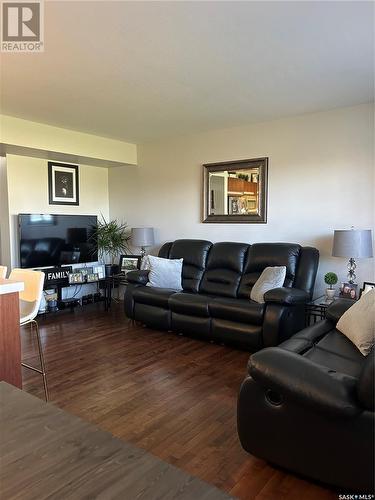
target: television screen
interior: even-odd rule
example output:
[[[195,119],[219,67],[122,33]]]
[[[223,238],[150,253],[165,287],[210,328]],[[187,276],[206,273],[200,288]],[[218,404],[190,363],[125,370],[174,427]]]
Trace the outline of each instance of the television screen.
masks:
[[[30,214],[19,214],[20,244],[20,264],[22,268],[30,268],[56,266],[67,264],[93,262],[98,260],[97,244],[93,235],[97,222],[97,216],[76,215]]]

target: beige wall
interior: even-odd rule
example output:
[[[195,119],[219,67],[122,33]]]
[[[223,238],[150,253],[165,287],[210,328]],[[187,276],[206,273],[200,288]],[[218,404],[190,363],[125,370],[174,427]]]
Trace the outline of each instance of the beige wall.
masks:
[[[4,115],[0,115],[0,142],[7,144],[45,151],[59,152],[78,156],[117,162],[124,164],[137,165],[137,146],[133,144],[61,128],[34,122]]]
[[[8,193],[6,159],[5,157],[0,157],[0,264],[3,265],[10,266],[11,259],[10,250],[10,233],[9,216]]]
[[[68,214],[98,215],[102,214],[108,218],[108,169],[82,165],[79,168],[80,200],[79,206],[48,205],[48,176],[47,161],[42,159],[11,155],[7,155],[7,173],[9,208],[10,226],[10,249],[13,268],[18,264],[17,218],[18,213],[45,213]],[[3,238],[1,243],[5,245]]]
[[[110,216],[127,220],[130,226],[152,226],[156,228],[157,243],[178,238],[203,238],[213,241],[223,240],[249,242],[274,241],[297,242],[318,247],[321,253],[321,262],[316,293],[323,290],[322,275],[329,270],[336,271],[343,281],[346,275],[346,261],[330,257],[333,230],[340,228],[374,228],[374,143],[373,106],[363,105],[326,112],[305,115],[243,127],[215,131],[137,146],[139,168],[133,169],[126,167],[109,170]],[[202,224],[202,163],[258,157],[269,156],[269,182],[268,223],[263,225]],[[358,281],[374,281],[374,260],[358,261]]]

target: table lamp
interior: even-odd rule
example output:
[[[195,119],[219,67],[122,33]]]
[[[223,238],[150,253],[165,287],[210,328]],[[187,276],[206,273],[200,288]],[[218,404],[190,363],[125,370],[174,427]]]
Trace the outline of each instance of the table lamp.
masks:
[[[356,266],[355,258],[369,258],[373,257],[372,238],[372,234],[370,229],[364,230],[348,229],[350,230],[335,230],[334,234],[332,255],[336,257],[345,257],[350,259],[347,266],[348,270],[348,280],[351,285],[355,283],[356,276],[355,272]]]
[[[154,232],[153,228],[147,227],[140,228],[131,228],[131,239],[133,246],[141,248],[141,254],[142,258],[146,255],[146,247],[151,247],[154,243]]]

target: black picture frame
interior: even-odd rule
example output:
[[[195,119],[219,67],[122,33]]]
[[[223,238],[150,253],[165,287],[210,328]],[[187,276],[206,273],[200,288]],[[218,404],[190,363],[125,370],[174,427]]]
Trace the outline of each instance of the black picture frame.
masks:
[[[339,298],[345,298],[355,300],[359,299],[358,298],[358,284],[354,283],[344,282],[342,282],[340,288]]]
[[[135,270],[139,270],[140,269],[141,261],[141,255],[134,255],[124,254],[126,255],[121,255],[120,258],[119,264],[120,272],[122,272],[126,275],[129,271]],[[136,267],[129,266],[129,268],[125,268],[124,263],[127,260],[133,263],[136,261]]]
[[[367,286],[371,288],[375,288],[375,283],[369,282],[363,282],[363,285],[359,292],[359,297],[360,299],[362,295]]]
[[[63,163],[48,161],[48,178],[49,200],[49,205],[72,205],[79,206],[79,169],[78,165],[67,164]]]

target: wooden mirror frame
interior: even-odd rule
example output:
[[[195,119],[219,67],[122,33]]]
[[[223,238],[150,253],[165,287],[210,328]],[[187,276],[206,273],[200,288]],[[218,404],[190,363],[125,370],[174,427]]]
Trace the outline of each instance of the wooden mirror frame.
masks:
[[[215,163],[203,164],[203,172],[204,176],[203,183],[203,204],[204,208],[203,223],[267,223],[267,207],[268,195],[267,191],[268,185],[268,157],[250,159]],[[254,168],[259,167],[259,213],[246,215],[210,215],[209,204],[210,197],[209,194],[209,174],[213,172],[226,171],[236,171],[246,169]]]

